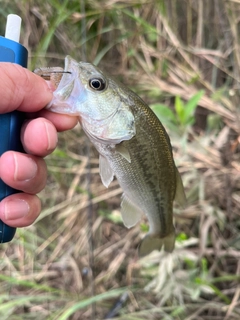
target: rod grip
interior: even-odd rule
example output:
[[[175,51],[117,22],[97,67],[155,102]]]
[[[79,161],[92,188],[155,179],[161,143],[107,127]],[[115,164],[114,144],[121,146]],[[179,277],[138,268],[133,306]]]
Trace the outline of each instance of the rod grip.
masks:
[[[26,68],[28,59],[28,53],[27,49],[18,42],[18,39],[20,34],[20,30],[14,30],[20,28],[20,21],[18,16],[14,15],[9,15],[8,20],[6,34],[8,38],[0,36],[0,62],[9,62],[18,64]],[[0,156],[5,152],[11,150],[16,151],[23,152],[23,148],[21,142],[20,135],[21,131],[21,127],[25,118],[24,113],[17,111],[5,114],[0,114]],[[7,225],[2,221],[0,219],[0,243],[3,243],[11,241],[15,235],[16,229]],[[7,185],[0,179],[0,201],[6,197],[13,194],[20,192],[20,191],[14,189]]]

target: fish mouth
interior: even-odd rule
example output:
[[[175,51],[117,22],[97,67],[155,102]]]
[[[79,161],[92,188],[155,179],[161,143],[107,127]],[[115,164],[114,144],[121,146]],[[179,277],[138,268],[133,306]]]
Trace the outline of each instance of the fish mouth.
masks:
[[[45,80],[50,82],[51,84],[52,91],[53,91],[57,90],[60,82],[61,82],[62,78],[65,73],[70,74],[73,72],[66,70],[61,69],[63,68],[57,67],[52,67],[54,68],[49,68],[49,70],[44,72],[44,71],[39,75]],[[39,74],[41,71],[40,69]]]
[[[66,56],[65,61],[64,69],[62,68],[49,68],[49,78],[50,82],[54,88],[53,93],[53,99],[45,108],[53,112],[65,114],[69,114],[73,116],[75,115],[79,116],[79,112],[73,108],[74,104],[74,98],[76,101],[76,94],[79,98],[83,89],[79,81],[76,81],[77,77],[77,67],[78,63],[71,58],[70,56]]]
[[[65,64],[64,69],[61,67],[52,67],[38,68],[33,71],[33,72],[41,77],[45,80],[50,82],[52,91],[59,89],[60,82],[62,87],[62,81],[66,84],[70,81],[72,80],[72,76],[71,76],[73,72],[69,69],[71,69],[70,66],[71,59],[68,55],[65,59]]]

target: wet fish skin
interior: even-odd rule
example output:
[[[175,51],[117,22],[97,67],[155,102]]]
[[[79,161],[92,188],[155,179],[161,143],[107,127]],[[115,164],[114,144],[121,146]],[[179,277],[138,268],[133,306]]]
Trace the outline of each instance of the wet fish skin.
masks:
[[[126,87],[105,76],[99,69],[91,64],[83,62],[77,62],[67,55],[65,62],[65,70],[72,73],[64,74],[54,94],[54,98],[47,108],[54,112],[78,115],[83,129],[100,154],[100,173],[103,184],[108,187],[115,175],[124,192],[122,198],[121,211],[124,224],[128,227],[132,227],[140,220],[143,213],[147,215],[150,227],[149,232],[139,245],[139,255],[143,256],[156,249],[160,250],[163,246],[166,252],[173,252],[175,240],[175,230],[173,224],[173,202],[175,197],[183,206],[186,200],[181,178],[175,165],[173,158],[170,140],[162,124],[153,112],[143,100]],[[93,84],[99,85],[99,89],[94,88]]]

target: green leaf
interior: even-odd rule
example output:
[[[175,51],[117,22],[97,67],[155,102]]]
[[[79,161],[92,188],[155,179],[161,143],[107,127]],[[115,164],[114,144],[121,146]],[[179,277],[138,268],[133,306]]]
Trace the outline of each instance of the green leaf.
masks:
[[[199,101],[203,95],[204,94],[204,90],[201,90],[193,96],[186,104],[184,109],[184,113],[183,124],[188,124],[189,120],[192,118],[197,106]]]
[[[53,152],[53,156],[54,155],[60,158],[67,158],[67,153],[63,150],[57,147]]]
[[[178,234],[176,238],[176,241],[183,241],[188,239],[188,236],[183,232],[182,232]]]
[[[178,128],[175,114],[168,106],[161,104],[157,103],[159,104],[154,104],[150,105],[151,108],[156,115],[163,124],[165,126],[170,130],[176,132],[178,132]]]
[[[9,299],[11,299],[11,301],[4,301],[4,299],[0,306],[0,314],[7,312],[10,308],[15,308],[19,306],[22,306],[28,303],[39,302],[39,301],[42,302],[48,300],[55,300],[56,298],[52,296],[40,295],[39,296],[35,295],[34,296],[31,295],[27,296],[20,297],[16,296],[12,296],[6,297],[6,300]]]
[[[168,70],[169,68],[167,59],[163,59],[162,66],[161,70],[162,68],[162,78],[165,79],[168,75]]]
[[[154,112],[159,118],[161,121],[161,118],[166,118],[171,121],[176,122],[176,117],[174,113],[168,106],[158,103],[157,104],[153,104],[150,106]]]
[[[140,226],[141,231],[147,233],[149,230],[149,226],[147,224],[143,223],[141,223]]]
[[[67,309],[62,314],[58,319],[59,320],[67,320],[72,315],[80,309],[82,309],[94,303],[107,299],[111,299],[116,297],[123,293],[125,290],[126,292],[126,288],[121,288],[119,289],[114,289],[86,299],[80,301],[74,304]]]
[[[57,289],[54,288],[47,285],[41,284],[39,284],[33,281],[17,279],[16,277],[7,276],[7,275],[0,274],[0,280],[2,280],[8,283],[16,286],[20,286],[28,288],[31,288],[36,290],[40,290],[46,292],[54,293],[55,294],[59,294],[59,295],[64,293],[64,291]]]
[[[184,125],[185,116],[184,111],[184,104],[180,97],[178,96],[176,96],[175,101],[175,108],[180,124]]]

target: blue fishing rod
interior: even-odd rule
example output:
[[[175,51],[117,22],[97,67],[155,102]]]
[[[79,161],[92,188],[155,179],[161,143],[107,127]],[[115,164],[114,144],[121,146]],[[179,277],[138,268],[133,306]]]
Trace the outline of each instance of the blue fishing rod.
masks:
[[[9,62],[18,64],[26,68],[28,59],[28,52],[26,48],[19,43],[21,24],[21,19],[18,15],[10,14],[7,18],[7,22],[6,26],[5,37],[0,36],[0,62]],[[22,152],[24,151],[20,140],[20,133],[23,122],[25,118],[24,113],[17,111],[4,114],[0,114],[0,156],[5,152],[10,150]],[[0,220],[0,243],[8,242],[12,240],[16,232],[16,228],[8,226],[4,222]],[[0,201],[9,195],[14,194],[20,192],[19,190],[16,190],[7,185],[0,179]]]

